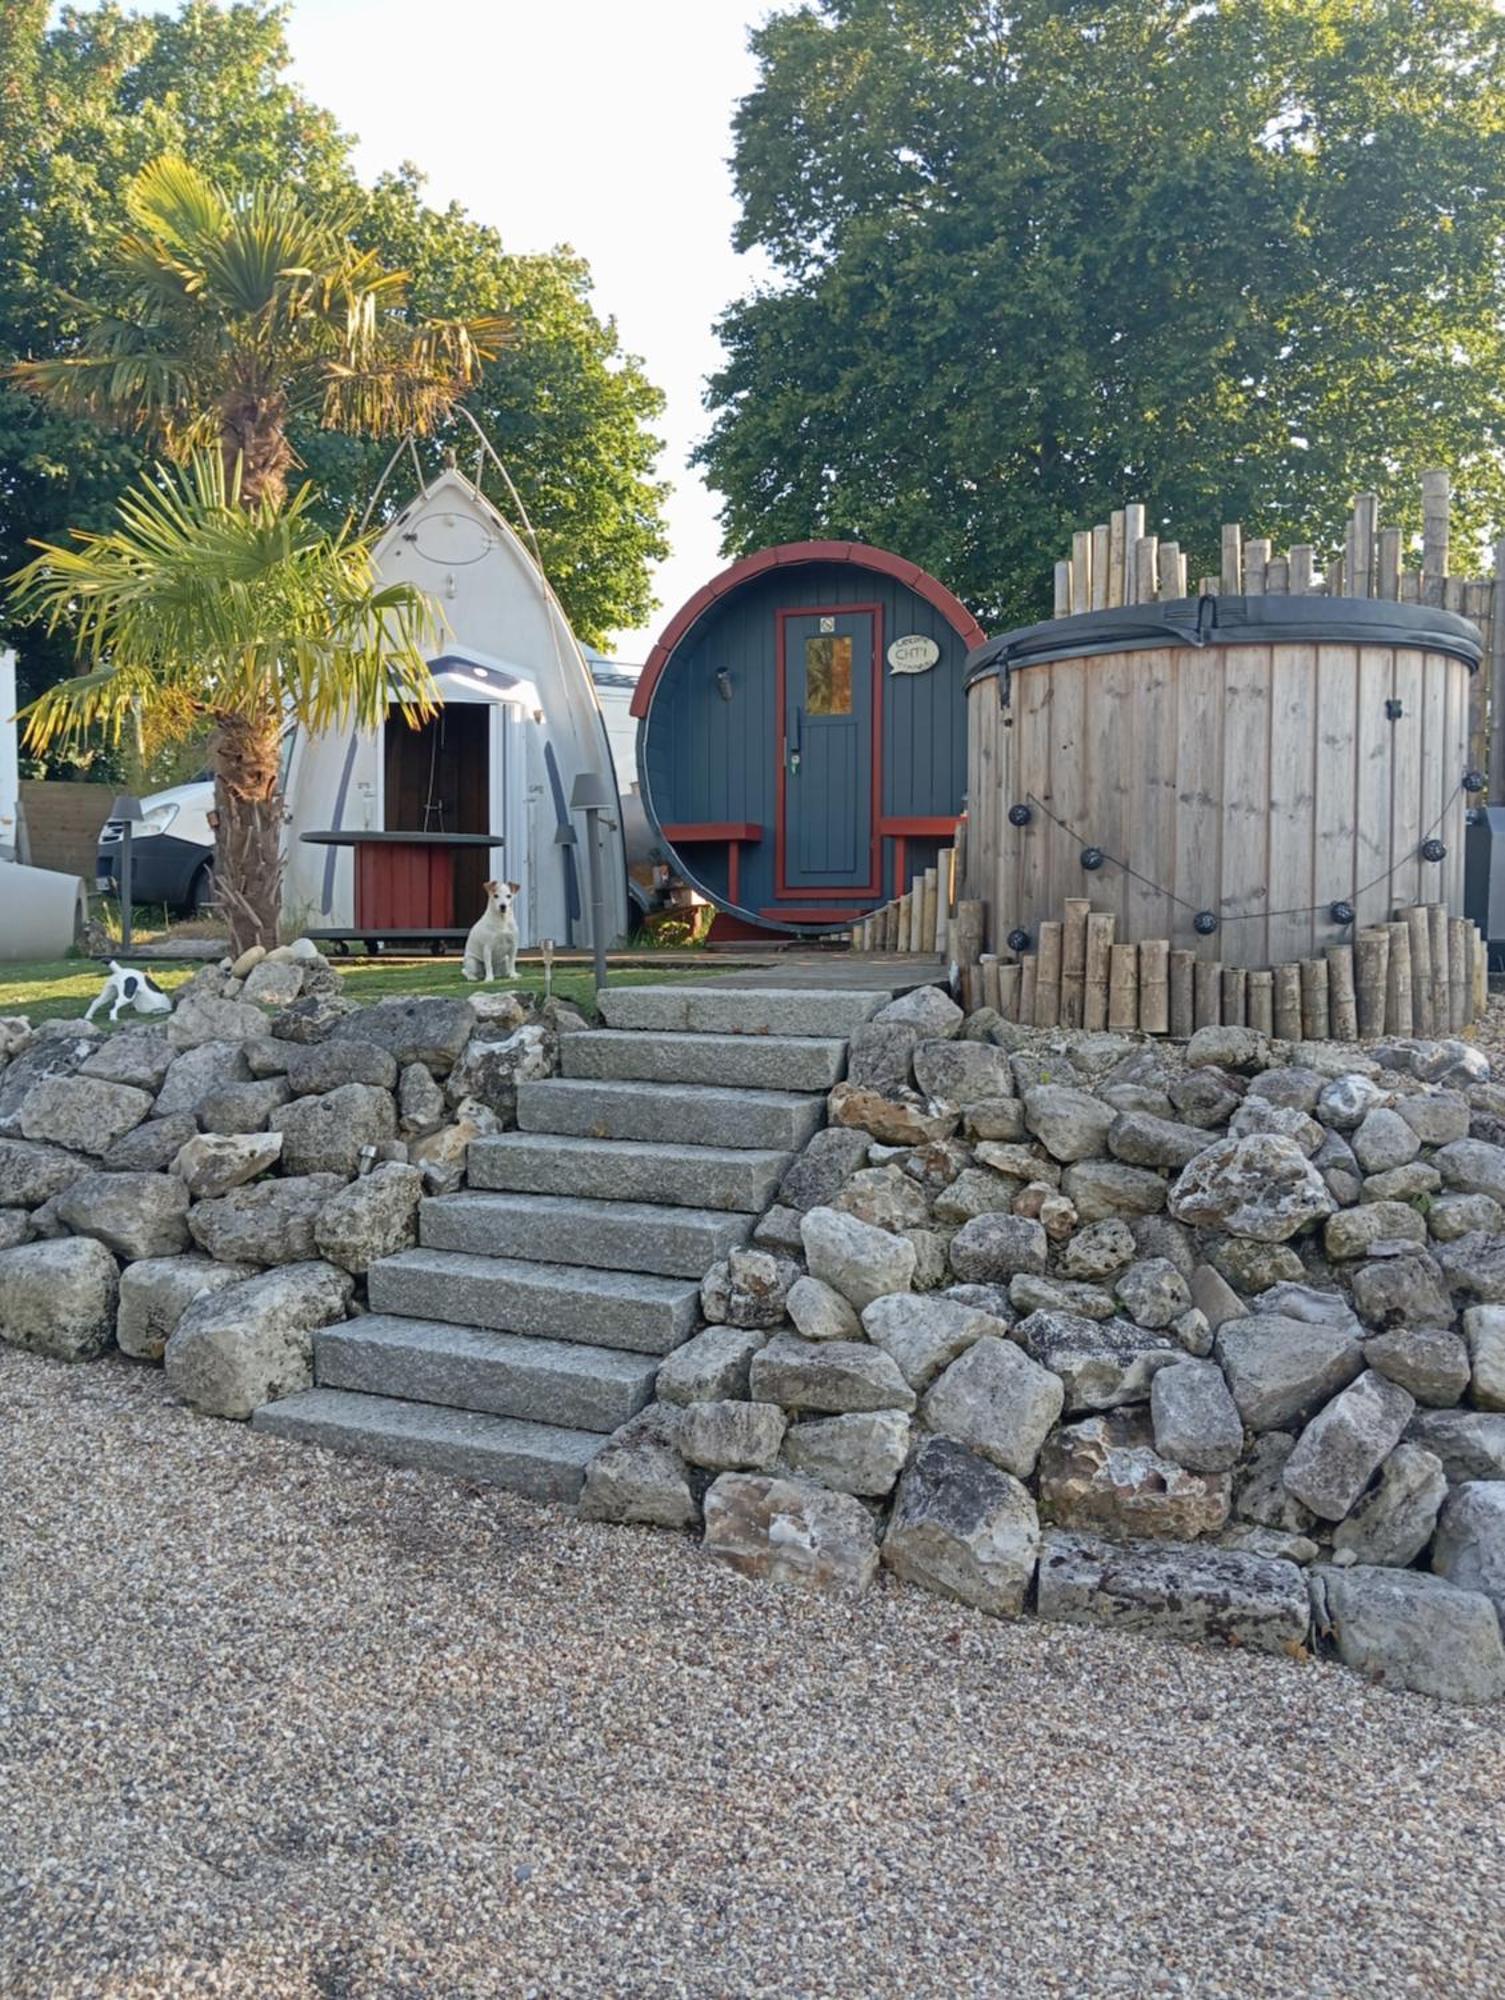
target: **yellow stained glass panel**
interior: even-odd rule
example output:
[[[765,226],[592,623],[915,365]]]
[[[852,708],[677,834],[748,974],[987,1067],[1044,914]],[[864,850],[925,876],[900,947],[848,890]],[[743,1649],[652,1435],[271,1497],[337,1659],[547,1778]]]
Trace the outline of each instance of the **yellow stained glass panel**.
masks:
[[[827,636],[809,637],[805,643],[806,689],[806,713],[811,716],[843,716],[852,714],[853,641],[851,637]]]

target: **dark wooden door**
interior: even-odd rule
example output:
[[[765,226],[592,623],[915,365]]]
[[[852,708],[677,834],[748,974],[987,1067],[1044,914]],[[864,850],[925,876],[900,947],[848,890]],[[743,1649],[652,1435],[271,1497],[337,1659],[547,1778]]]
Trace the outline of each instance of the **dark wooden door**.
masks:
[[[430,720],[416,729],[406,725],[398,708],[390,709],[385,742],[385,830],[442,833],[484,833],[490,831],[490,752],[491,703],[449,702]],[[491,854],[486,848],[457,849],[453,857],[454,925],[467,929],[483,911]]]
[[[826,612],[784,613],[779,619],[782,764],[778,837],[780,893],[847,891],[856,894],[875,890],[877,718],[874,669],[877,610],[867,607]]]

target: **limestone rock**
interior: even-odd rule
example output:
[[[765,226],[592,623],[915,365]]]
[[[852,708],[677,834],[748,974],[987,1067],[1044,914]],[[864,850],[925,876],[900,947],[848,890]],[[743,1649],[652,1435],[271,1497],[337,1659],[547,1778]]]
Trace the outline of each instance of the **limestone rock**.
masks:
[[[746,1576],[849,1593],[865,1590],[877,1569],[878,1553],[871,1516],[858,1498],[830,1491],[804,1480],[731,1472],[721,1474],[706,1494],[704,1547]]]
[[[1319,1326],[1280,1315],[1259,1313],[1223,1324],[1215,1337],[1215,1351],[1244,1425],[1254,1431],[1278,1430],[1306,1417],[1354,1379],[1364,1366],[1361,1344],[1340,1328]]]
[[[1298,1255],[1288,1245],[1257,1242],[1247,1238],[1222,1237],[1213,1239],[1208,1250],[1208,1262],[1238,1294],[1260,1294],[1278,1282],[1304,1280],[1305,1270]]]
[[[1181,1122],[1211,1130],[1225,1125],[1244,1098],[1246,1087],[1243,1080],[1218,1067],[1210,1066],[1205,1068],[1191,1069],[1171,1079],[1167,1094]]]
[[[828,1115],[834,1126],[859,1129],[887,1144],[907,1146],[950,1136],[956,1130],[961,1114],[956,1110],[935,1105],[911,1091],[892,1097],[845,1081],[834,1086],[827,1100]]]
[[[769,1469],[777,1458],[788,1421],[778,1406],[757,1401],[733,1400],[698,1400],[683,1407],[677,1429],[679,1451],[688,1463],[713,1471],[752,1471]]]
[[[836,1127],[827,1127],[816,1133],[786,1172],[778,1190],[777,1203],[800,1211],[828,1205],[847,1177],[865,1163],[870,1142],[864,1132]]]
[[[100,1155],[148,1116],[153,1104],[151,1093],[134,1087],[85,1077],[81,1075],[50,1076],[33,1086],[19,1106],[20,1132],[25,1139],[50,1143],[74,1152]]]
[[[1473,1401],[1483,1411],[1505,1411],[1505,1306],[1485,1305],[1468,1308],[1463,1315],[1463,1325],[1471,1371]]]
[[[1232,1116],[1227,1126],[1227,1137],[1241,1137],[1259,1134],[1272,1134],[1288,1137],[1307,1158],[1313,1158],[1323,1145],[1325,1135],[1323,1127],[1305,1113],[1293,1107],[1279,1106],[1257,1097],[1246,1097]]]
[[[263,1081],[278,1077],[286,1078],[287,1066],[293,1044],[276,1040],[269,1034],[249,1040],[240,1045],[252,1080]]]
[[[1451,1301],[1437,1261],[1425,1251],[1418,1253],[1368,1261],[1355,1270],[1352,1282],[1355,1309],[1368,1325],[1381,1329],[1448,1324],[1452,1316]]]
[[[1049,1530],[1042,1536],[1038,1601],[1039,1616],[1058,1622],[1093,1625],[1184,1640],[1212,1640],[1258,1651],[1282,1654],[1303,1643],[1309,1627],[1309,1605],[1303,1574],[1294,1564],[1236,1550],[1141,1541],[1115,1542]]]
[[[431,995],[388,999],[363,1007],[335,1022],[330,1037],[336,1041],[352,1040],[373,1043],[391,1054],[400,1067],[420,1061],[437,1077],[447,1076],[469,1041],[477,1020],[469,1001]]]
[[[1400,1098],[1395,1105],[1396,1111],[1412,1128],[1423,1145],[1442,1146],[1468,1137],[1470,1128],[1470,1108],[1467,1098],[1459,1091],[1432,1090]]]
[[[1090,1223],[1078,1230],[1065,1245],[1061,1258],[1061,1273],[1070,1278],[1092,1281],[1107,1278],[1133,1260],[1138,1251],[1130,1226],[1118,1216]]]
[[[1421,1143],[1411,1125],[1396,1111],[1380,1106],[1369,1111],[1353,1134],[1351,1142],[1356,1158],[1366,1174],[1386,1172],[1409,1164],[1419,1153]]]
[[[195,1111],[196,1123],[201,1131],[224,1135],[263,1132],[270,1118],[289,1098],[291,1094],[285,1077],[275,1076],[269,1078],[218,1085],[200,1098]]]
[[[264,1403],[284,1397],[312,1385],[313,1330],[345,1318],[353,1288],[348,1274],[317,1260],[274,1270],[204,1294],[187,1307],[166,1345],[164,1360],[168,1381],[175,1394],[202,1414],[243,1419]]]
[[[159,1174],[98,1172],[74,1182],[55,1199],[58,1219],[76,1236],[95,1238],[122,1260],[168,1256],[186,1249],[189,1239],[186,1219],[189,1206],[188,1191],[175,1179]]]
[[[373,1086],[355,1083],[338,1087],[322,1095],[297,1097],[273,1114],[270,1128],[283,1134],[283,1170],[294,1175],[332,1172],[348,1180],[357,1172],[363,1149],[396,1136],[396,1113],[391,1093]]]
[[[1409,1427],[1408,1438],[1435,1453],[1441,1459],[1450,1483],[1478,1480],[1505,1480],[1505,1415],[1465,1410],[1420,1411]]]
[[[912,1390],[922,1391],[965,1350],[986,1334],[1007,1338],[1007,1326],[985,1312],[943,1297],[922,1297],[910,1294],[891,1294],[871,1302],[860,1318],[869,1341],[892,1356]]]
[[[213,1199],[270,1171],[282,1157],[283,1137],[280,1132],[230,1135],[197,1134],[180,1149],[172,1162],[174,1173],[183,1183],[194,1200]]]
[[[751,1358],[748,1393],[756,1401],[776,1403],[787,1410],[837,1414],[885,1409],[912,1410],[917,1399],[891,1356],[865,1342],[809,1341],[778,1333]]]
[[[963,1011],[937,986],[916,987],[887,1005],[874,1017],[880,1023],[900,1023],[912,1027],[920,1034],[930,1038],[953,1038],[960,1032],[964,1018]]]
[[[50,1078],[74,1075],[99,1045],[102,1038],[94,1027],[79,1023],[42,1023],[34,1040],[11,1059],[0,1073],[0,1136],[22,1137],[19,1116],[22,1104],[37,1084]],[[46,1034],[47,1028],[67,1029],[71,1032]]]
[[[967,1108],[963,1115],[963,1129],[969,1139],[980,1141],[1018,1142],[1025,1137],[1023,1103],[1016,1097],[998,1097],[976,1102]]]
[[[1256,1313],[1276,1315],[1338,1330],[1355,1339],[1363,1338],[1364,1330],[1341,1291],[1320,1289],[1306,1284],[1281,1281],[1260,1292],[1253,1302]]]
[[[1113,1217],[1131,1217],[1153,1214],[1166,1207],[1167,1181],[1155,1171],[1108,1160],[1083,1160],[1070,1165],[1063,1178],[1062,1191],[1074,1204],[1081,1222],[1089,1224]]]
[[[1449,1243],[1439,1243],[1435,1250],[1435,1261],[1451,1291],[1471,1300],[1487,1304],[1505,1303],[1505,1237],[1481,1232],[1471,1232]]]
[[[1150,1397],[1155,1449],[1163,1456],[1193,1471],[1209,1473],[1228,1472],[1237,1461],[1243,1442],[1243,1425],[1220,1368],[1212,1361],[1189,1359],[1159,1370],[1152,1379]]]
[[[913,1055],[919,1032],[912,1025],[871,1021],[859,1026],[849,1038],[847,1080],[855,1085],[884,1094],[893,1094],[910,1089],[913,1084]]]
[[[1216,1536],[1216,1546],[1221,1549],[1234,1550],[1304,1566],[1316,1561],[1322,1552],[1318,1543],[1307,1536],[1276,1529],[1270,1529],[1234,1521]]]
[[[774,1204],[755,1225],[751,1241],[758,1247],[771,1250],[776,1253],[798,1257],[804,1252],[800,1232],[801,1210]]]
[[[899,1410],[884,1410],[813,1419],[795,1424],[785,1434],[783,1456],[792,1471],[840,1492],[871,1498],[887,1496],[903,1468],[910,1441],[910,1418]]]
[[[966,1040],[929,1039],[919,1041],[914,1048],[914,1073],[919,1090],[934,1102],[959,1109],[1009,1094],[1012,1083],[1009,1059],[1004,1051],[990,1044]]]
[[[384,1163],[334,1194],[320,1209],[314,1221],[314,1241],[320,1255],[354,1275],[361,1276],[378,1260],[415,1245],[418,1234],[418,1207],[423,1191],[422,1171],[408,1164]]]
[[[1020,1316],[1027,1316],[1037,1311],[1065,1312],[1096,1320],[1106,1320],[1115,1316],[1117,1308],[1113,1295],[1101,1287],[1083,1282],[1018,1273],[1009,1283],[1009,1302]]]
[[[1049,1239],[1043,1226],[1037,1221],[1017,1216],[992,1213],[975,1217],[960,1228],[951,1243],[950,1258],[953,1273],[960,1283],[1004,1283],[1019,1271],[1042,1275],[1047,1269]]]
[[[1434,1196],[1427,1208],[1426,1222],[1431,1236],[1439,1242],[1453,1242],[1473,1232],[1488,1234],[1505,1233],[1505,1210],[1489,1196],[1451,1193]]]
[[[735,1248],[728,1257],[712,1266],[701,1286],[702,1308],[708,1320],[744,1328],[768,1328],[782,1323],[790,1290],[799,1275],[797,1265],[764,1249]]]
[[[1365,1363],[1402,1388],[1423,1406],[1445,1408],[1457,1405],[1468,1386],[1470,1377],[1468,1347],[1460,1336],[1444,1328],[1403,1328],[1373,1336],[1364,1343]]]
[[[935,1198],[935,1215],[944,1221],[961,1224],[983,1214],[1009,1212],[1021,1186],[1017,1180],[982,1167],[965,1169]]]
[[[444,1121],[446,1114],[446,1099],[442,1089],[424,1064],[414,1063],[402,1068],[398,1089],[399,1131],[406,1137],[419,1137],[436,1130]]]
[[[183,1146],[199,1135],[196,1121],[191,1113],[180,1113],[164,1118],[153,1117],[135,1128],[112,1146],[99,1160],[97,1165],[110,1172],[162,1172],[168,1170]]]
[[[1031,1314],[1014,1329],[1014,1337],[1027,1354],[1062,1380],[1065,1408],[1069,1413],[1108,1409],[1147,1398],[1154,1373],[1183,1359],[1179,1345],[1164,1334],[1143,1330],[1119,1318],[1101,1323],[1068,1313],[1044,1311]]]
[[[677,1418],[657,1405],[650,1405],[614,1433],[587,1467],[577,1513],[582,1520],[627,1523],[674,1528],[691,1527],[700,1516],[677,1445]]]
[[[53,1146],[22,1139],[0,1138],[0,1206],[34,1209],[57,1196],[73,1182],[95,1171],[95,1161],[91,1158]]]
[[[1408,1164],[1366,1176],[1361,1183],[1361,1200],[1366,1202],[1389,1201],[1410,1202],[1435,1193],[1442,1185],[1441,1175],[1435,1166],[1418,1159]]]
[[[1297,1440],[1289,1432],[1271,1431],[1257,1437],[1237,1469],[1234,1480],[1233,1505],[1236,1516],[1274,1532],[1305,1534],[1316,1526],[1315,1517],[1283,1486],[1283,1471]]]
[[[1205,1129],[1137,1112],[1119,1112],[1108,1129],[1107,1147],[1116,1158],[1133,1165],[1181,1170],[1214,1142]]]
[[[1020,1184],[1044,1182],[1053,1186],[1060,1186],[1062,1167],[1036,1146],[996,1141],[982,1141],[975,1149],[976,1163]]]
[[[1460,1192],[1484,1195],[1505,1205],[1505,1147],[1470,1138],[1461,1139],[1440,1148],[1433,1157],[1433,1164],[1447,1187]]]
[[[1490,1600],[1505,1625],[1505,1481],[1470,1481],[1455,1487],[1442,1507],[1431,1562],[1432,1570],[1458,1587],[1479,1592]]]
[[[1134,1323],[1151,1331],[1164,1329],[1191,1307],[1191,1296],[1184,1278],[1167,1258],[1146,1258],[1132,1264],[1116,1278],[1114,1288],[1116,1298]]]
[[[1361,1564],[1405,1567],[1415,1560],[1431,1539],[1448,1487],[1443,1467],[1437,1456],[1414,1444],[1402,1442],[1389,1454],[1374,1485],[1363,1494],[1333,1532],[1334,1548]]]
[[[1221,1528],[1229,1517],[1231,1484],[1228,1474],[1200,1474],[1178,1465],[1155,1452],[1150,1423],[1142,1411],[1120,1411],[1063,1426],[1047,1440],[1039,1459],[1039,1504],[1042,1517],[1061,1527],[1103,1532],[1111,1536],[1140,1536],[1188,1541]]]
[[[92,1360],[105,1352],[113,1338],[118,1290],[118,1269],[114,1258],[102,1243],[90,1237],[66,1237],[28,1244],[0,1252],[0,1339],[39,1355],[66,1361]]]
[[[1314,1416],[1301,1433],[1281,1475],[1288,1490],[1317,1517],[1333,1522],[1343,1519],[1402,1436],[1417,1406],[1408,1393],[1368,1368]]]
[[[1170,1213],[1179,1220],[1263,1242],[1282,1243],[1312,1222],[1324,1219],[1337,1206],[1321,1177],[1292,1140],[1277,1134],[1256,1134],[1241,1138],[1221,1139],[1186,1166],[1169,1194]]]
[[[1329,1258],[1341,1261],[1366,1256],[1374,1244],[1389,1242],[1425,1243],[1428,1238],[1426,1220],[1408,1205],[1394,1202],[1376,1202],[1339,1212],[1328,1219],[1324,1229],[1324,1248]]]
[[[148,1027],[114,1034],[99,1044],[79,1067],[77,1075],[142,1089],[154,1095],[161,1088],[175,1053],[164,1029]]]
[[[450,1103],[457,1105],[469,1097],[480,1102],[495,1114],[505,1128],[515,1124],[518,1088],[522,1083],[547,1077],[553,1070],[555,1043],[541,1023],[528,1023],[503,1040],[481,1040],[478,1035],[467,1044],[450,1073],[445,1088]]]
[[[1265,1069],[1270,1062],[1270,1044],[1265,1036],[1246,1026],[1232,1025],[1211,1025],[1196,1030],[1186,1045],[1186,1064],[1191,1069],[1213,1066],[1236,1072],[1246,1071],[1251,1073]]]
[[[273,1016],[270,1025],[271,1037],[290,1044],[305,1045],[325,1041],[342,1021],[361,1011],[357,1003],[341,991],[322,989],[303,994]]]
[[[317,1258],[313,1225],[322,1206],[343,1183],[337,1175],[317,1174],[258,1182],[237,1188],[221,1198],[197,1202],[188,1213],[191,1235],[209,1254],[223,1261],[268,1265],[293,1264]]]
[[[1371,1079],[1359,1073],[1347,1073],[1322,1083],[1314,1106],[1309,1104],[1301,1108],[1312,1110],[1324,1125],[1340,1132],[1354,1132],[1371,1112],[1387,1102],[1385,1091]]]
[[[1041,1536],[1034,1502],[1019,1481],[948,1438],[936,1437],[923,1440],[901,1481],[881,1552],[884,1564],[904,1580],[993,1615],[1010,1616],[1021,1613],[1033,1575]]]
[[[253,1266],[220,1263],[195,1253],[146,1258],[128,1264],[120,1275],[116,1340],[122,1352],[139,1359],[160,1363],[168,1340],[189,1305],[201,1295],[256,1275]]]
[[[476,1107],[476,1115],[461,1115],[437,1130],[409,1142],[409,1160],[423,1172],[426,1193],[435,1194],[454,1192],[463,1182],[469,1145],[475,1138],[488,1135],[495,1128],[492,1116],[481,1107]]]
[[[0,1250],[15,1248],[30,1240],[33,1232],[31,1219],[27,1211],[21,1208],[0,1208]]]
[[[175,1009],[166,1027],[167,1037],[173,1048],[184,1051],[215,1042],[235,1042],[265,1034],[268,1021],[256,1006],[236,999],[216,997],[206,992],[191,992],[178,997]]]
[[[879,1228],[894,1232],[925,1227],[929,1220],[929,1207],[923,1191],[894,1164],[860,1169],[850,1176],[832,1199],[830,1206]]]
[[[879,1296],[908,1289],[914,1274],[915,1250],[908,1242],[830,1207],[814,1207],[805,1212],[801,1225],[801,1237],[810,1274],[819,1278],[848,1300],[859,1312]]]
[[[217,1040],[201,1044],[179,1055],[173,1062],[153,1107],[153,1117],[161,1119],[184,1113],[195,1113],[201,1100],[212,1091],[223,1085],[251,1080],[250,1067],[242,1045],[234,1042]]]
[[[1024,1092],[1025,1126],[1056,1160],[1066,1163],[1096,1157],[1106,1150],[1108,1132],[1114,1121],[1113,1109],[1089,1092],[1063,1085],[1042,1084]]]
[[[1063,1402],[1062,1384],[1055,1374],[1033,1361],[1012,1341],[989,1334],[978,1339],[948,1367],[925,1396],[922,1417],[929,1430],[958,1440],[1007,1472],[1024,1479],[1033,1472],[1039,1451],[1060,1415]]]
[[[716,1401],[749,1396],[749,1364],[766,1340],[760,1332],[721,1325],[708,1326],[671,1353],[658,1370],[656,1394],[663,1403],[682,1405],[700,1401]]]
[[[1196,1266],[1188,1282],[1194,1306],[1201,1311],[1214,1333],[1229,1320],[1248,1316],[1248,1307],[1228,1283],[1225,1277],[1208,1263]]]
[[[1488,1597],[1413,1570],[1362,1565],[1345,1568],[1323,1565],[1312,1571],[1313,1612],[1319,1637],[1330,1638],[1343,1662],[1372,1680],[1453,1701],[1482,1702],[1505,1696],[1505,1651],[1498,1619]]]
[[[808,1340],[852,1340],[861,1338],[860,1321],[852,1306],[840,1293],[820,1279],[806,1275],[799,1278],[790,1288],[787,1301],[788,1316],[800,1333]]]
[[[398,1065],[389,1051],[373,1043],[360,1041],[333,1041],[290,1047],[286,1057],[286,1076],[291,1093],[299,1096],[324,1093],[354,1082],[392,1091],[398,1084]]]

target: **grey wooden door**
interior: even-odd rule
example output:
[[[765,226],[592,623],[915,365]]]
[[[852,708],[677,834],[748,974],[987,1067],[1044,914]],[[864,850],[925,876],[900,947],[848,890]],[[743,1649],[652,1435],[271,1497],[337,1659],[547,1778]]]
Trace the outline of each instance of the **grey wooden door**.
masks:
[[[875,609],[784,614],[780,620],[783,767],[779,846],[781,892],[816,890],[859,892],[876,889],[874,651]]]

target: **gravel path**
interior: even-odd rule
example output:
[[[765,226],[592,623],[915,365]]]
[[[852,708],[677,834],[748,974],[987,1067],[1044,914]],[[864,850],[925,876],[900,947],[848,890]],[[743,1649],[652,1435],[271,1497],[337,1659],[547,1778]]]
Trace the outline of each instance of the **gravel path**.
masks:
[[[1337,1668],[1176,1648],[1025,1622],[1006,1626],[890,1584],[855,1606],[745,1584],[670,1535],[592,1526],[493,1492],[332,1458],[191,1416],[168,1401],[160,1374],[117,1361],[73,1368],[0,1353],[5,1528],[0,1543],[0,1991],[9,1999],[232,1995],[251,2000],[490,1996],[747,1996],[1280,1995],[1498,1995],[1505,1983],[1505,1715],[1378,1693]]]

